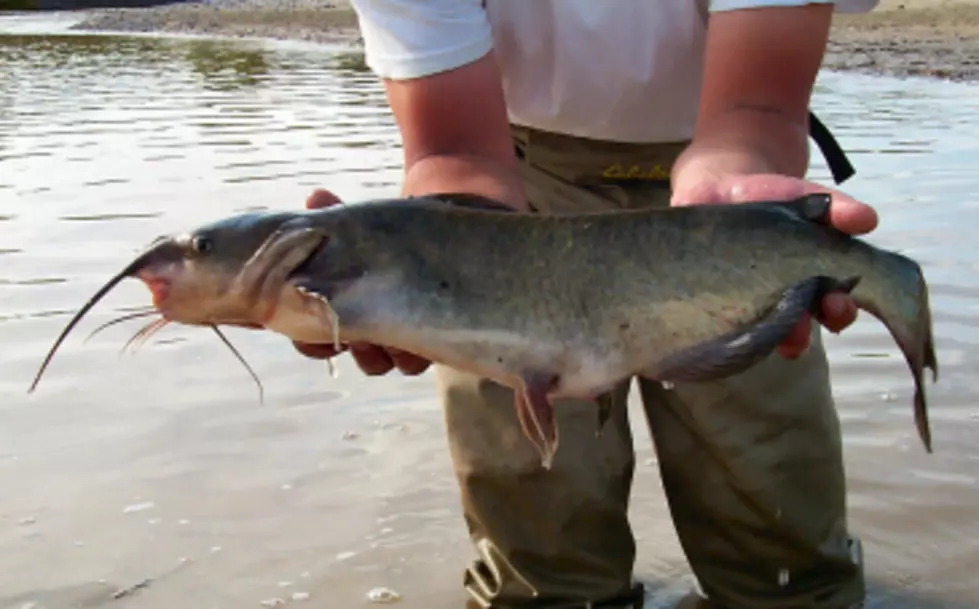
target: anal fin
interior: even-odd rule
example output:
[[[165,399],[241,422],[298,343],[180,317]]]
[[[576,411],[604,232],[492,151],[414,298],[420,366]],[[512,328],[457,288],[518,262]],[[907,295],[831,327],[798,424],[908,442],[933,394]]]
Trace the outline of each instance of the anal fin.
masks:
[[[770,355],[778,345],[786,339],[791,331],[807,312],[818,318],[822,297],[830,292],[851,292],[859,281],[859,277],[852,277],[841,281],[825,276],[815,276],[785,290],[772,308],[758,320],[748,326],[687,348],[659,362],[655,369],[643,372],[642,376],[661,381],[698,382],[714,380],[731,376],[744,371]]]
[[[521,390],[516,391],[515,404],[518,418],[525,435],[534,445],[540,455],[542,465],[546,470],[551,468],[558,444],[558,431],[553,408],[548,395],[556,380],[556,376],[539,374],[529,374],[524,376]]]

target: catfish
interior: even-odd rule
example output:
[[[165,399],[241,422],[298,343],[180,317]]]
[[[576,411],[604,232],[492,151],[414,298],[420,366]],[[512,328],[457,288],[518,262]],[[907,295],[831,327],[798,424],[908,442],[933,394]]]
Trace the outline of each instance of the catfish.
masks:
[[[917,261],[836,230],[829,224],[830,194],[812,194],[789,200],[560,214],[518,212],[488,198],[468,194],[448,193],[417,197],[378,199],[311,210],[240,213],[184,233],[158,238],[83,305],[52,346],[31,387],[32,392],[57,349],[80,319],[119,282],[128,277],[141,279],[152,293],[155,330],[167,323],[212,327],[227,326],[265,329],[306,344],[374,342],[487,378],[513,389],[518,420],[548,469],[560,443],[553,402],[564,397],[595,400],[600,424],[607,418],[607,392],[621,380],[637,376],[665,383],[713,381],[743,372],[772,354],[806,312],[818,316],[822,296],[835,291],[849,293],[858,306],[882,322],[904,356],[914,382],[913,417],[926,451],[933,451],[923,380],[925,368],[938,375],[927,284]]]

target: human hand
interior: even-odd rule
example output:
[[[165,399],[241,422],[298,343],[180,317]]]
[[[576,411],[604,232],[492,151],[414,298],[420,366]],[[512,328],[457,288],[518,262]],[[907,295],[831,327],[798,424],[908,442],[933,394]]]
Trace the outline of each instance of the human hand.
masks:
[[[877,226],[878,218],[874,209],[841,192],[826,188],[808,181],[777,174],[749,174],[745,175],[733,175],[693,183],[688,188],[681,184],[673,193],[671,204],[676,206],[703,203],[738,203],[765,200],[784,200],[815,193],[829,193],[831,197],[830,221],[834,227],[843,232],[854,235],[869,233]],[[821,315],[818,321],[831,332],[839,333],[855,321],[858,311],[857,306],[849,295],[842,293],[831,293],[824,297],[821,307]],[[810,342],[810,316],[807,314],[778,348],[778,352],[784,357],[794,359],[806,351]]]
[[[302,354],[315,359],[328,359],[334,357],[344,350],[349,350],[354,359],[363,372],[368,375],[383,375],[396,368],[404,374],[413,376],[420,374],[429,368],[431,362],[410,353],[395,349],[366,343],[352,343],[348,345],[341,344],[341,348],[338,352],[332,344],[312,344],[293,342],[294,347]],[[340,198],[328,190],[317,189],[307,199],[305,205],[307,209],[317,209],[340,203]]]

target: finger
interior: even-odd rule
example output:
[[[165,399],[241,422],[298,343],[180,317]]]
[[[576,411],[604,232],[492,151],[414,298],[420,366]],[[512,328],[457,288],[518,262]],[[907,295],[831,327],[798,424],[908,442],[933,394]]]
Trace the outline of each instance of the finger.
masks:
[[[404,374],[410,376],[419,375],[429,368],[431,364],[430,361],[410,353],[395,349],[387,349],[388,353],[397,369]]]
[[[335,356],[339,353],[332,344],[313,344],[297,342],[292,342],[294,348],[302,354],[308,357],[316,359],[327,359]]]
[[[877,227],[879,219],[873,207],[861,202],[846,194],[836,190],[823,187],[812,182],[797,180],[783,176],[779,176],[768,184],[767,198],[786,199],[811,194],[825,193],[831,195],[830,216],[830,223],[842,232],[855,235],[869,233]],[[740,188],[735,187],[732,195],[736,200],[747,201],[765,198],[762,194],[753,192],[749,184],[741,183]],[[757,183],[761,185],[763,181],[759,180]]]
[[[809,194],[824,193],[831,195],[830,221],[838,229],[849,234],[865,234],[875,229],[879,220],[877,213],[872,207],[836,190],[824,187],[808,181],[778,174],[735,175],[721,181],[713,187],[721,192],[721,199],[732,202],[747,202],[765,200],[785,200]]]
[[[782,344],[777,347],[777,352],[783,357],[790,359],[795,359],[804,353],[809,347],[811,336],[811,318],[807,313],[796,325]]]
[[[858,314],[858,308],[853,300],[849,295],[837,292],[828,294],[824,298],[821,305],[821,316],[819,320],[828,330],[834,333],[839,333],[855,321]]]
[[[682,191],[676,191],[671,198],[671,205],[677,206],[701,203],[746,202],[769,200],[787,200],[807,194],[826,193],[831,195],[830,223],[843,232],[855,235],[869,233],[877,227],[879,220],[877,213],[872,207],[838,191],[786,176],[767,175],[736,176],[718,183],[702,183]]]
[[[873,208],[850,197],[841,193],[831,191],[832,200],[830,210],[830,220],[832,225],[841,231],[852,235],[856,235],[869,233],[877,227],[879,220],[877,213]]]
[[[365,374],[372,376],[384,375],[395,367],[392,359],[383,348],[374,345],[359,343],[349,345],[350,352],[358,365]]]
[[[305,205],[306,209],[316,209],[326,207],[340,203],[341,199],[336,195],[330,191],[323,189],[315,189],[306,200]]]

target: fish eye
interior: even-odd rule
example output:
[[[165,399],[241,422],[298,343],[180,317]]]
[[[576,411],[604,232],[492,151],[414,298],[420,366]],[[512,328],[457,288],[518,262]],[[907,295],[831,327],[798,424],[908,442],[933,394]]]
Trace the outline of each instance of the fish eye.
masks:
[[[208,253],[213,247],[213,242],[205,236],[197,235],[192,238],[191,242],[191,246],[194,252],[201,254]]]

